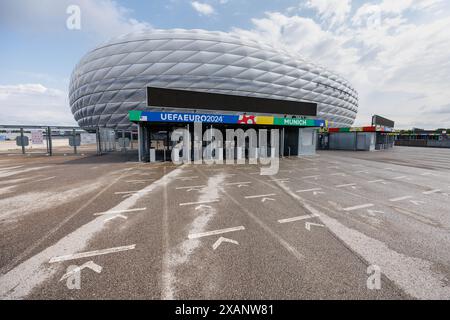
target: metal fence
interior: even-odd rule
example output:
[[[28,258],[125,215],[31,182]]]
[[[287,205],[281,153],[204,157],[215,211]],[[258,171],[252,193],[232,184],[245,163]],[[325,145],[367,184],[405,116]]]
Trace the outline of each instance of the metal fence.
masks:
[[[89,153],[101,155],[105,153],[117,151],[127,152],[136,146],[137,132],[133,131],[118,131],[107,128],[98,128],[93,132],[88,132],[78,127],[64,126],[15,125],[0,125],[0,155],[5,154],[44,155],[48,156],[57,155],[83,155]]]

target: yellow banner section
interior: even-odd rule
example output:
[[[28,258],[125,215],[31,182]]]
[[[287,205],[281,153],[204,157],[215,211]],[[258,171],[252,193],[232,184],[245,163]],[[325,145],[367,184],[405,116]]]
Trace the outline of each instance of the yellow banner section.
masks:
[[[272,116],[256,116],[256,124],[268,125],[272,125],[274,122],[274,117]]]

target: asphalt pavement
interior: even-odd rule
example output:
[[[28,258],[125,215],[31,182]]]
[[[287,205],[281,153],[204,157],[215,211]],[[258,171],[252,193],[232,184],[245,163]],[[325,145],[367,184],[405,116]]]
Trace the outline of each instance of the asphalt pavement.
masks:
[[[402,299],[450,299],[450,150],[397,147],[393,150],[378,152],[351,152],[321,151],[315,156],[282,158],[277,175],[265,176],[260,174],[260,165],[174,165],[170,163],[146,164],[135,162],[136,154],[130,152],[103,155],[40,157],[0,156],[0,298],[5,299]]]

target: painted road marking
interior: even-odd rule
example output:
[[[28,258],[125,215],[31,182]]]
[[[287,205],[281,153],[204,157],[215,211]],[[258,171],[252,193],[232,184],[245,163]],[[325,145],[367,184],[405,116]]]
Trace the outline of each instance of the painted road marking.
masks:
[[[287,223],[302,220],[308,219],[316,217],[320,217],[319,216],[318,214],[311,214],[309,215],[305,215],[299,216],[283,219],[278,220],[279,223]]]
[[[326,227],[322,224],[315,223],[309,222],[305,222],[305,228],[309,231],[311,231],[311,226]]]
[[[437,176],[433,173],[427,172],[420,174],[423,176]]]
[[[375,216],[376,213],[384,214],[386,212],[375,210],[369,209],[366,211],[370,214],[368,215]]]
[[[58,281],[61,281],[77,273],[80,273],[84,268],[88,268],[92,270],[97,273],[101,273],[102,269],[102,267],[92,261],[89,261],[80,266],[76,267],[62,276],[62,278]]]
[[[41,182],[51,180],[57,177],[55,176],[50,176],[52,177],[41,178],[41,179],[30,181],[33,182]]]
[[[249,196],[245,196],[246,199],[260,198],[272,196],[276,196],[276,194],[272,193],[270,194],[257,195]]]
[[[400,201],[408,199],[413,198],[412,196],[401,196],[403,197],[392,198],[394,199],[389,199],[389,201],[394,202]]]
[[[323,189],[321,188],[314,188],[310,189],[298,190],[295,192],[301,193],[308,192],[319,191]]]
[[[127,209],[121,210],[114,210],[102,212],[92,214],[94,215],[94,216],[110,214],[117,214],[133,212],[146,210],[146,207],[142,208]]]
[[[333,176],[346,176],[346,174],[344,173],[334,173],[329,175]]]
[[[270,201],[275,201],[275,199],[266,197],[265,197],[261,199],[261,202]]]
[[[197,206],[193,209],[196,210],[198,210],[203,208],[208,209],[212,209],[212,207],[208,205],[206,205],[202,204]]]
[[[310,176],[306,176],[302,178],[304,179],[311,179],[318,180],[320,177],[320,175],[314,175]]]
[[[386,184],[390,183],[382,179],[377,179],[379,180],[372,180],[367,182],[370,183],[378,183]]]
[[[218,199],[213,199],[211,200],[200,201],[194,202],[180,203],[179,206],[195,205],[202,204],[217,202],[221,201]]]
[[[198,185],[196,186],[190,186],[178,187],[174,188],[177,190],[186,189],[197,189],[206,187],[206,185]]]
[[[223,237],[220,237],[212,246],[213,250],[215,250],[219,247],[222,242],[228,242],[237,245],[239,245],[238,241],[231,239]]]
[[[114,194],[118,195],[129,194],[135,194],[141,192],[138,190],[134,191],[123,191],[115,192]]]
[[[409,200],[410,202],[416,205],[424,204],[425,202],[424,201],[416,200]]]
[[[374,204],[372,204],[368,203],[370,204],[365,204],[354,206],[353,207],[343,208],[344,211],[352,211],[356,210],[370,207],[374,206]]]
[[[208,236],[222,234],[236,231],[245,230],[245,227],[243,226],[240,226],[236,227],[228,228],[216,230],[206,232],[190,234],[188,236],[189,239],[195,239]]]
[[[442,191],[439,189],[435,189],[433,190],[423,192],[423,194],[427,195],[440,192]]]
[[[73,254],[66,255],[54,257],[50,259],[49,263],[53,263],[66,261],[78,259],[95,256],[108,254],[135,249],[136,244],[132,244],[134,245],[123,246],[110,248],[106,249],[84,252]]]
[[[335,186],[337,188],[352,187],[354,189],[356,189],[356,185],[358,184],[355,183],[352,183],[348,184],[343,184]]]
[[[251,184],[251,182],[247,181],[243,182],[239,182],[227,183],[225,185],[229,186],[236,185],[239,187],[237,188],[244,187],[248,187],[248,184]]]
[[[128,180],[124,182],[131,183],[143,183],[153,181],[156,179],[140,179],[138,180]]]
[[[395,177],[392,179],[398,180],[406,178],[406,176],[397,176],[399,177]]]
[[[363,170],[359,170],[361,171],[357,171],[354,173],[359,173],[357,174],[362,173],[369,174],[369,171]]]

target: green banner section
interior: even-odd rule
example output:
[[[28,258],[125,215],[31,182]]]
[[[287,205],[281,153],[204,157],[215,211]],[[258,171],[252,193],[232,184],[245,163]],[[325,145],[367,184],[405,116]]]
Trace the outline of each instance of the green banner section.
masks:
[[[129,120],[132,121],[140,121],[141,119],[141,117],[142,111],[136,110],[132,110],[130,111],[129,112]]]
[[[316,126],[316,123],[314,119],[310,119],[292,118],[284,118],[274,117],[274,125],[294,126],[303,126],[307,127],[310,126]]]

